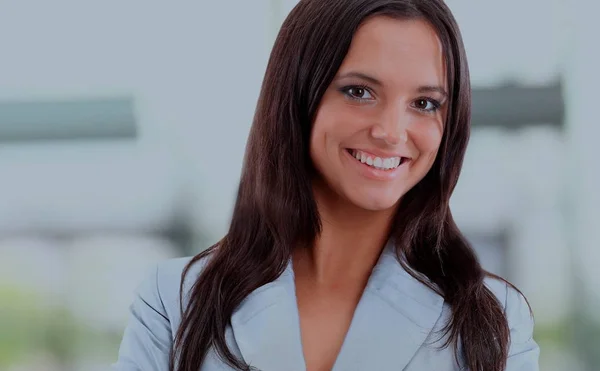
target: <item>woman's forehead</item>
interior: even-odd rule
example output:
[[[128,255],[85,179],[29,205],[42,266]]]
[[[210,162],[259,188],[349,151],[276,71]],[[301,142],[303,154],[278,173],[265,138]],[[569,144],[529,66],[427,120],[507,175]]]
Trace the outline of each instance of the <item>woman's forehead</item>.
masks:
[[[357,69],[364,73],[375,76],[384,83],[392,84],[440,86],[447,88],[443,47],[435,30],[427,21],[419,19],[399,19],[381,16],[377,16],[369,19],[362,24],[355,34],[349,50],[339,70],[341,74]]]

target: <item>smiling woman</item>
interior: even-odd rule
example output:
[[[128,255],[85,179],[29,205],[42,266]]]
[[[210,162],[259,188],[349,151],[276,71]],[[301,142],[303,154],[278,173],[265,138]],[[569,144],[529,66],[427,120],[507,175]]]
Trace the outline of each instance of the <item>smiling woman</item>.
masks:
[[[324,94],[312,128],[311,143],[311,160],[327,185],[335,190],[334,194],[344,197],[348,204],[370,210],[384,209],[390,214],[395,212],[394,206],[406,192],[422,179],[432,166],[441,142],[447,105],[446,80],[442,47],[434,29],[426,22],[420,19],[400,21],[394,18],[374,17],[362,24],[355,35],[348,53],[329,87]],[[322,202],[332,199],[328,196]],[[359,164],[355,159],[360,158]]]
[[[476,256],[454,222],[448,204],[459,175],[469,136],[471,95],[467,64],[459,29],[443,0],[301,0],[284,22],[269,61],[248,144],[240,185],[229,231],[215,246],[192,258],[164,262],[140,288],[114,369],[121,371],[304,370],[423,370],[522,371],[537,370],[539,349],[532,337],[533,321],[525,298],[510,283],[483,270]]]

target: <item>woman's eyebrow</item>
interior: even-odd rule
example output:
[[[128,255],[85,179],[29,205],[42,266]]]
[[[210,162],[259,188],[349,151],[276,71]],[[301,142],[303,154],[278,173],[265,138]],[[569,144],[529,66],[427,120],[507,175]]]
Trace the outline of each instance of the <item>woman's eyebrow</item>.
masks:
[[[350,77],[359,78],[367,81],[373,84],[374,85],[382,86],[384,84],[383,83],[374,77],[369,75],[368,74],[356,71],[351,71],[340,75],[337,79],[349,78]]]
[[[448,97],[448,94],[445,89],[440,86],[431,85],[427,85],[425,86],[421,86],[416,90],[420,93],[429,93],[436,92],[443,95],[445,99],[446,98]]]

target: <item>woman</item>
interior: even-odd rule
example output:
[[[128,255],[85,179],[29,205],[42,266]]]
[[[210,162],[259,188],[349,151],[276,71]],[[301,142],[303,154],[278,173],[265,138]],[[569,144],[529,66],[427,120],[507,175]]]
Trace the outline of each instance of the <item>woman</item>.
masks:
[[[538,347],[532,338],[533,322],[526,300],[512,285],[484,271],[454,222],[449,207],[449,199],[458,178],[469,135],[470,89],[467,63],[458,27],[443,0],[301,0],[285,21],[272,51],[250,136],[239,190],[229,231],[219,243],[195,258],[166,261],[139,289],[115,369],[121,371],[198,371],[259,369],[263,371],[444,370],[526,371],[538,369]]]

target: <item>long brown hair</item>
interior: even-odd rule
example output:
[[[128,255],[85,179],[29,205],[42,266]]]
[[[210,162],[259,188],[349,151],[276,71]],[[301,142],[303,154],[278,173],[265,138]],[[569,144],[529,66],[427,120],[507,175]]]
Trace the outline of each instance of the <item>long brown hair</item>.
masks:
[[[402,19],[417,18],[426,20],[434,27],[443,46],[450,97],[444,134],[438,156],[426,177],[403,197],[401,212],[396,215],[392,230],[401,264],[422,274],[427,278],[415,277],[439,293],[452,308],[452,315],[445,329],[448,339],[442,346],[453,345],[455,353],[462,347],[462,357],[471,371],[499,371],[505,368],[509,342],[509,329],[501,304],[484,284],[484,277],[489,274],[483,270],[474,252],[455,224],[449,208],[449,200],[458,179],[470,132],[471,91],[466,57],[459,29],[448,7],[440,0],[301,0],[285,20],[276,41],[268,64],[247,146],[241,179],[229,231],[221,241],[192,260],[183,273],[183,278],[194,263],[210,254],[209,262],[195,281],[187,299],[171,356],[171,371],[198,371],[209,349],[213,349],[232,367],[242,370],[251,369],[231,353],[226,344],[225,332],[234,311],[253,290],[274,280],[283,272],[291,257],[292,249],[300,245],[311,246],[322,229],[310,182],[314,173],[308,152],[312,123],[322,97],[337,72],[349,49],[354,33],[367,18],[379,15]]]

